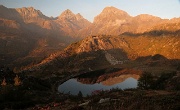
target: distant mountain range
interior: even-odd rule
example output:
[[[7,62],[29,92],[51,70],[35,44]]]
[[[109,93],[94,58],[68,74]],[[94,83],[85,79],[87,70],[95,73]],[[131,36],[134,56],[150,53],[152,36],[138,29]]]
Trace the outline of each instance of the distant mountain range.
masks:
[[[93,23],[90,22],[84,18],[79,14],[74,14],[68,9],[55,18],[45,16],[42,12],[31,7],[25,8],[10,9],[0,5],[0,65],[7,65],[18,70],[37,68],[53,68],[57,71],[61,72],[65,71],[61,68],[78,69],[76,70],[90,69],[106,65],[114,65],[118,63],[121,63],[127,60],[133,60],[139,57],[160,54],[170,59],[180,59],[180,18],[174,18],[170,20],[157,17],[150,15],[144,14],[133,17],[127,13],[114,7],[106,7],[99,15],[95,17]]]
[[[84,18],[82,17],[80,13],[76,14],[73,13],[68,9],[61,13],[58,17],[54,18],[45,16],[42,12],[31,7],[26,8],[26,7],[14,9],[10,9],[5,7],[1,5],[0,7],[1,19],[1,30],[9,29],[9,28],[17,30],[34,32],[45,35],[57,34],[57,36],[81,37],[83,38],[90,35],[99,35],[97,34],[104,35],[119,35],[125,32],[137,33],[141,33],[152,30],[152,29],[161,25],[161,26],[170,24],[173,25],[173,23],[178,23],[180,22],[180,18],[175,18],[170,20],[166,19],[162,19],[158,17],[146,14],[139,15],[134,17],[130,16],[127,12],[120,10],[114,7],[106,7],[100,14],[95,17],[93,23],[90,22]],[[177,24],[175,24],[173,30],[176,29],[180,29],[180,26]]]
[[[51,54],[53,52],[58,50],[62,50],[64,48],[69,44],[77,40],[79,39],[74,37],[79,30],[91,24],[90,23],[90,22],[85,19],[79,14],[75,15],[69,10],[64,11],[59,17],[55,18],[50,18],[44,15],[40,11],[33,8],[34,7],[11,9],[7,8],[1,5],[0,8],[0,59],[1,65],[7,64],[11,64],[15,65],[18,64],[23,65],[32,64],[36,63],[40,61]]]
[[[158,17],[146,14],[142,14],[134,17],[130,16],[129,14],[124,11],[118,9],[114,7],[106,7],[101,13],[94,18],[94,22],[89,26],[81,30],[80,29],[79,36],[99,35],[119,35],[126,32],[135,33],[142,33],[154,30],[155,26],[157,29],[161,29],[163,28],[158,28],[159,26],[166,27],[168,26],[166,25],[173,25],[173,31],[175,30],[179,30],[180,28],[180,26],[178,25],[180,21],[180,18],[175,18],[170,20],[166,19],[162,19]],[[166,28],[166,30],[169,30],[171,28]],[[178,24],[173,24],[173,23],[177,23]],[[165,29],[164,27],[163,31]]]

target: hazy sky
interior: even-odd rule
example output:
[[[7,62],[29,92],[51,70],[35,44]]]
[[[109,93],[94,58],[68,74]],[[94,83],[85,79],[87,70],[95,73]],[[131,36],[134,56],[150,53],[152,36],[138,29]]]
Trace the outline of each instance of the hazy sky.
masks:
[[[69,9],[74,13],[79,13],[87,19],[92,22],[94,17],[98,15],[103,9],[104,8],[108,6],[113,6],[119,9],[123,10],[127,12],[132,16],[135,16],[139,14],[149,14],[161,17],[162,18],[167,18],[180,17],[180,0],[0,0],[0,4],[5,6],[9,8],[14,8],[29,7],[31,6],[41,11],[44,15],[56,17],[60,15],[64,10]]]

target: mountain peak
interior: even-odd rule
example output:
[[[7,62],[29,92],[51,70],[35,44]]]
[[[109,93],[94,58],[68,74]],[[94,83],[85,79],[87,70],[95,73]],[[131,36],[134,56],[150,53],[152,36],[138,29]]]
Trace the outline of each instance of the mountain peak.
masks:
[[[73,12],[71,10],[67,9],[62,13],[65,14],[73,14]]]
[[[16,8],[16,10],[20,15],[26,17],[24,16],[29,17],[41,17],[45,18],[45,14],[44,16],[43,13],[41,11],[34,9],[36,8],[30,7],[24,7],[20,8]]]
[[[120,10],[118,8],[111,6],[107,6],[109,7],[105,7],[103,10],[103,11],[112,10]]]
[[[112,21],[120,20],[124,20],[130,17],[130,15],[126,12],[124,11],[111,6],[112,7],[105,7],[101,13],[97,16],[94,18],[94,22],[97,23],[101,21],[111,22]]]
[[[24,11],[28,11],[32,12],[35,11],[33,12],[38,11],[40,10],[37,10],[32,7],[23,7],[21,8],[16,8],[16,10],[21,11],[19,10]]]
[[[2,5],[0,5],[0,8],[8,8]]]
[[[23,7],[29,10],[35,10],[34,7]]]
[[[117,14],[115,13],[127,14],[126,12],[115,7],[111,6],[109,7],[105,7],[102,12],[103,13],[114,13]]]
[[[70,10],[68,9],[63,12],[61,14],[58,18],[65,18],[70,19],[76,15]]]
[[[8,10],[8,8],[2,5],[0,5],[0,10],[1,14],[4,12],[6,11],[4,10]],[[1,15],[1,16],[2,16],[3,15]]]

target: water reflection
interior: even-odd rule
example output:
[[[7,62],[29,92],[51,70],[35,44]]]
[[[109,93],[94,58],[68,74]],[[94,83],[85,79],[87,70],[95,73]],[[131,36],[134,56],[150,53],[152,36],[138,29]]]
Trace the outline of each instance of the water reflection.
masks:
[[[62,84],[58,87],[59,92],[63,92],[66,93],[70,92],[70,94],[77,95],[80,90],[82,92],[84,96],[88,94],[89,96],[93,91],[100,90],[109,90],[113,88],[119,88],[123,89],[130,88],[136,88],[137,86],[137,80],[139,77],[139,72],[137,71],[122,70],[120,71],[119,71],[111,73],[104,73],[88,74],[82,75],[76,78],[71,79]],[[130,72],[131,74],[128,73]]]

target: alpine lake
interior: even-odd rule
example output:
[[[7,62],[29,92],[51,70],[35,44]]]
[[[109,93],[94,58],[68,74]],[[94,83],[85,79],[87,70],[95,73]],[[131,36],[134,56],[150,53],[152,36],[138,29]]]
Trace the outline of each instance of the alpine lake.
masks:
[[[84,95],[82,96],[91,95],[97,91],[106,91],[117,88],[124,90],[122,89],[136,88],[139,76],[138,74],[131,73],[131,71],[129,71],[130,73],[123,74],[122,72],[108,73],[98,73],[81,75],[74,78],[72,78],[66,81],[60,85],[59,84],[58,90],[59,92],[67,94],[68,93],[73,95],[77,95],[80,92]]]

